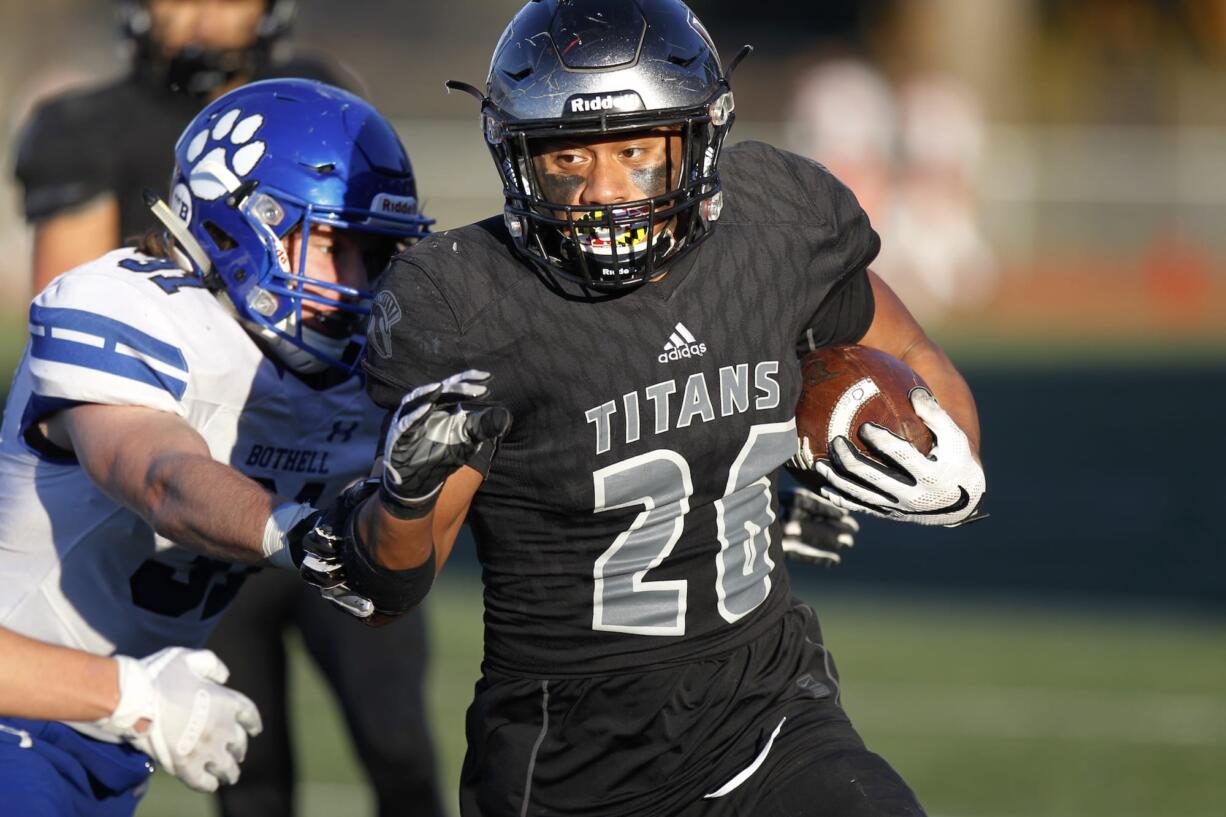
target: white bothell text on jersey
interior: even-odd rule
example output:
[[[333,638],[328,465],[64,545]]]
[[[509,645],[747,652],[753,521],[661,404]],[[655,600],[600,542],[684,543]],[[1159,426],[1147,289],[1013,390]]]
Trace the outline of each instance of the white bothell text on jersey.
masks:
[[[202,435],[215,459],[233,466],[283,497],[320,503],[369,470],[382,414],[367,398],[358,377],[317,391],[270,361],[214,295],[167,261],[120,249],[57,278],[30,306],[30,339],[9,394],[0,435],[0,624],[39,639],[100,654],[119,653],[141,657],[168,645],[201,646],[249,569],[203,557],[156,534],[138,515],[103,495],[72,458],[57,457],[25,436],[31,425],[56,410],[81,403],[141,406],[176,414]]]

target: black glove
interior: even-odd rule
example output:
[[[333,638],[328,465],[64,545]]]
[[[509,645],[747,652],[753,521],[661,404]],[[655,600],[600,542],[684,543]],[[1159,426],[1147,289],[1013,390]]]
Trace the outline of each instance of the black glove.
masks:
[[[291,529],[288,538],[292,557],[304,581],[318,588],[322,597],[348,614],[363,620],[369,619],[376,610],[370,599],[353,591],[349,586],[340,554],[343,538],[347,533],[352,517],[362,502],[379,488],[379,482],[373,479],[353,482],[343,490],[333,505],[310,514]]]
[[[851,514],[835,506],[820,495],[798,485],[794,490],[779,492],[784,516],[782,527],[782,547],[787,558],[830,568],[842,562],[838,550],[852,547],[859,525]]]
[[[470,459],[483,442],[497,440],[509,429],[511,414],[503,406],[492,406],[479,410],[465,409],[460,402],[460,398],[482,398],[487,392],[488,372],[467,370],[441,381],[416,388],[402,399],[387,433],[384,444],[380,498],[386,510],[398,518],[409,519],[424,517],[432,510],[445,479]]]

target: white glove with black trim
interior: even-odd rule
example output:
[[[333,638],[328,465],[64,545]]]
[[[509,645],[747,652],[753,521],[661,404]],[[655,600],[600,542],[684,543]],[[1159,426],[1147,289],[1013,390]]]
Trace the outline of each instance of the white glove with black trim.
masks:
[[[933,433],[937,443],[926,457],[911,443],[874,424],[864,424],[859,434],[880,461],[864,456],[845,437],[836,437],[829,446],[830,462],[813,461],[812,468],[830,483],[820,491],[830,502],[848,511],[861,512],[888,519],[930,526],[956,526],[983,518],[979,508],[986,486],[984,471],[972,454],[968,438],[927,389],[914,388],[910,396],[915,411]]]
[[[262,730],[260,715],[254,703],[243,694],[223,686],[230,672],[213,651],[168,647],[140,660],[126,656],[115,656],[119,669],[120,701],[111,715],[91,724],[100,731],[121,738],[153,758],[157,764],[196,791],[213,792],[222,784],[232,784],[239,779],[239,764],[245,757],[249,736],[257,736]],[[143,733],[135,728],[141,720],[149,721]]]
[[[489,373],[470,369],[438,382],[419,387],[405,395],[388,430],[384,443],[380,497],[385,508],[395,516],[408,519],[421,517],[431,512],[446,478],[468,461],[484,441],[497,441],[510,427],[511,415],[503,406],[492,406],[478,410],[465,409],[459,401],[463,398],[480,398],[486,395]]]
[[[779,492],[783,511],[782,548],[787,558],[826,567],[833,567],[841,562],[839,550],[852,547],[860,525],[851,514],[835,505],[820,495],[802,486],[798,486],[791,490]]]

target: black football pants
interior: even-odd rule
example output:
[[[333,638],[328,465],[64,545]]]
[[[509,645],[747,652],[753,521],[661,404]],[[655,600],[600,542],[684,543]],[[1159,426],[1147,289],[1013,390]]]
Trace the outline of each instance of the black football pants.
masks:
[[[288,718],[287,663],[283,635],[291,627],[298,627],[308,651],[337,696],[357,752],[374,789],[378,817],[441,817],[444,813],[440,802],[432,744],[425,720],[423,695],[427,650],[424,618],[420,610],[382,628],[370,628],[342,613],[323,600],[293,572],[267,568],[247,580],[233,605],[226,611],[209,644],[231,670],[229,685],[253,698],[262,716],[264,731],[251,741],[238,784],[221,788],[217,796],[222,817],[293,817],[295,769]]]
[[[467,718],[468,751],[462,776],[460,800],[462,817],[918,817],[925,814],[911,789],[885,761],[867,748],[843,710],[837,668],[825,647],[815,612],[795,601],[769,630],[745,645],[690,662],[607,676],[542,680],[485,674]]]
[[[925,817],[925,813],[910,788],[884,759],[868,750],[849,723],[829,723],[821,727],[820,749],[804,748],[788,756],[789,740],[781,738],[773,748],[779,755],[768,759],[761,768],[740,787],[721,798],[697,801],[677,817]]]

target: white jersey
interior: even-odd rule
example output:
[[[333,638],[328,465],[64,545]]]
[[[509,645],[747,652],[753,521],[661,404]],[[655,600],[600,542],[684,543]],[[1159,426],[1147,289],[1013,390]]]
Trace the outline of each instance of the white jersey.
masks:
[[[325,390],[315,390],[268,359],[215,296],[167,261],[120,249],[60,277],[32,302],[29,342],[11,388],[0,433],[0,624],[31,637],[95,653],[144,656],[168,645],[201,646],[250,569],[211,559],[157,535],[137,514],[102,494],[73,459],[55,456],[25,432],[54,410],[81,403],[144,406],[178,415],[204,437],[214,458],[250,476],[278,494],[304,501],[328,500],[348,482],[370,471],[383,412],[368,400],[358,376]]]

